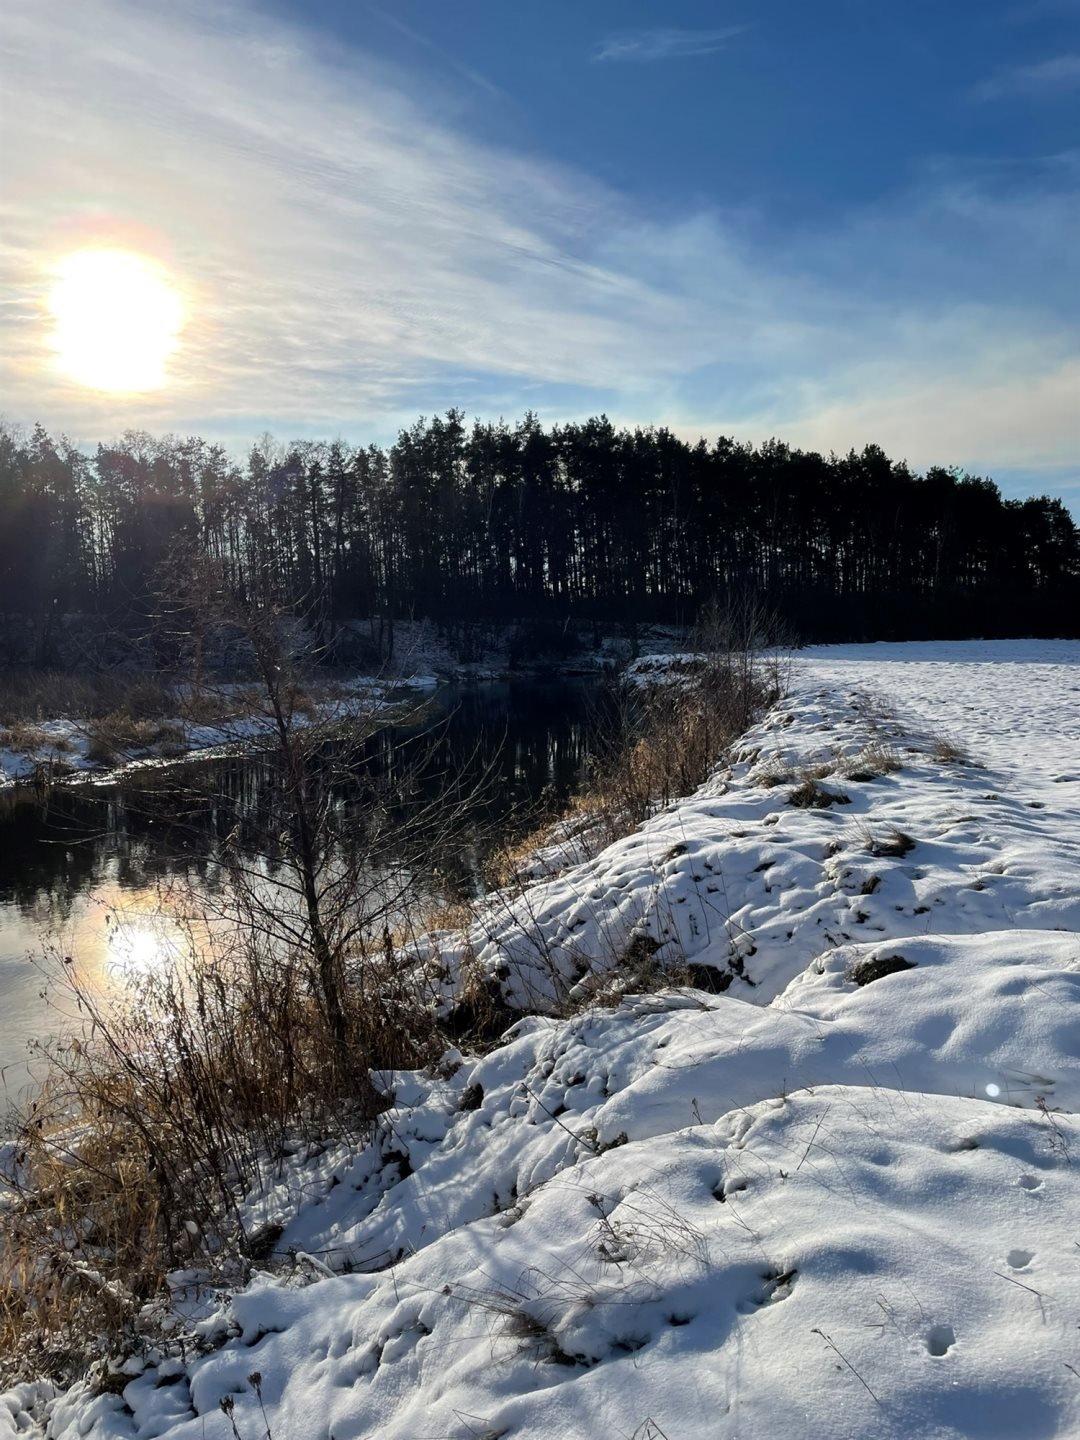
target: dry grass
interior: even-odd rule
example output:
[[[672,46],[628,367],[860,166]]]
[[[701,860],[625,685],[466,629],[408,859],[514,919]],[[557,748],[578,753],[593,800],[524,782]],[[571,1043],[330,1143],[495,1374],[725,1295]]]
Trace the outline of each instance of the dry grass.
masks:
[[[50,1077],[19,1129],[13,1188],[0,1255],[0,1382],[31,1370],[69,1381],[92,1362],[136,1345],[165,1307],[169,1270],[200,1269],[221,1285],[242,1285],[261,1241],[245,1232],[243,1196],[265,1192],[276,1164],[301,1144],[345,1135],[360,1144],[388,1102],[371,1076],[435,1061],[446,1043],[435,1024],[431,984],[422,967],[401,964],[388,929],[374,945],[369,940],[373,899],[357,891],[370,839],[354,832],[339,875],[323,867],[334,838],[326,818],[334,813],[306,780],[306,741],[299,732],[282,743],[291,816],[275,816],[267,836],[302,824],[313,851],[305,870],[297,847],[289,874],[297,896],[308,878],[318,890],[299,926],[292,910],[271,913],[256,880],[247,884],[239,859],[229,874],[249,923],[231,926],[225,951],[200,934],[184,957],[145,978],[134,993],[112,1007],[65,969],[88,1039],[53,1048]],[[595,771],[585,803],[601,835],[624,835],[653,810],[696,788],[779,685],[775,668],[728,649],[688,680],[635,696],[626,707],[624,728]],[[94,717],[101,755],[162,742],[159,722],[110,707]],[[474,975],[454,1012],[470,1040],[505,1023],[505,1001],[494,980]],[[412,820],[416,864],[451,833],[449,821],[419,809]],[[621,958],[638,984],[648,984],[651,957],[642,946]],[[271,666],[267,694],[279,709],[283,691]],[[401,859],[402,877],[412,873],[412,860]]]
[[[303,957],[276,957],[252,935],[229,954],[191,955],[144,981],[133,999],[110,1006],[72,980],[78,1001],[92,1021],[93,1039],[56,1046],[51,1052],[51,1076],[20,1125],[16,1199],[6,1211],[0,1263],[0,1382],[33,1367],[62,1380],[78,1374],[91,1356],[138,1343],[138,1313],[165,1294],[165,1274],[175,1268],[200,1268],[229,1283],[243,1283],[250,1241],[241,1218],[240,1197],[259,1186],[268,1166],[304,1139],[363,1135],[387,1101],[372,1086],[368,1071],[416,1067],[439,1051],[428,1006],[409,990],[388,950],[350,956],[342,988],[351,1068],[345,1073],[336,1061],[331,1025]]]
[[[484,879],[492,888],[521,887],[537,877],[537,854],[550,846],[557,846],[568,862],[585,858],[636,829],[650,815],[699,788],[758,714],[779,697],[783,679],[778,667],[765,657],[723,654],[697,658],[693,669],[678,671],[678,679],[619,695],[607,737],[592,761],[587,782],[560,817],[549,818],[519,840],[496,851],[485,864]]]
[[[6,748],[18,754],[29,755],[43,754],[64,755],[71,752],[72,746],[70,739],[65,734],[55,734],[36,724],[25,722],[17,722],[0,729],[0,748]]]
[[[957,739],[941,732],[931,737],[928,753],[936,762],[949,764],[971,765],[974,763],[967,748]]]
[[[87,740],[86,756],[93,764],[104,765],[115,764],[134,755],[154,752],[166,755],[176,755],[184,752],[185,740],[183,727],[173,721],[157,719],[141,719],[123,711],[116,711],[87,721],[84,728]]]
[[[224,724],[240,716],[258,712],[266,702],[257,685],[218,687],[201,685],[182,690],[172,704],[172,713],[190,724],[211,726]]]
[[[796,808],[821,809],[833,806],[850,804],[850,797],[842,792],[827,789],[821,785],[818,775],[810,773],[805,775],[800,784],[788,794],[788,803]]]
[[[0,724],[36,723],[62,716],[80,720],[104,716],[117,711],[143,718],[175,713],[175,701],[170,687],[163,678],[152,675],[134,675],[117,672],[77,673],[51,671],[9,670],[0,679]]]
[[[614,735],[595,763],[590,782],[575,806],[597,820],[605,844],[632,832],[647,816],[696,790],[706,780],[732,744],[760,712],[778,697],[779,677],[767,663],[720,655],[713,658],[680,684],[656,687],[627,700]]]
[[[864,830],[862,836],[864,847],[873,857],[883,857],[902,858],[915,848],[916,842],[910,835],[896,827],[891,827],[880,835],[876,835],[868,829]]]
[[[838,767],[845,778],[855,783],[867,783],[888,774],[894,773],[902,768],[902,760],[896,748],[888,741],[878,740],[867,746],[857,755],[846,758]]]
[[[796,768],[782,760],[779,756],[773,756],[759,771],[756,778],[759,785],[768,789],[774,788],[793,783],[798,777],[798,772]]]
[[[54,737],[41,728],[42,722],[61,717],[72,720],[88,740],[87,758],[99,765],[114,765],[133,755],[152,751],[170,756],[182,753],[184,736],[180,723],[217,726],[259,710],[264,701],[257,686],[197,686],[175,689],[163,676],[90,673],[11,671],[0,680],[0,745],[22,754],[65,755],[73,748],[65,737]],[[310,718],[315,704],[306,693],[297,692],[295,709]]]

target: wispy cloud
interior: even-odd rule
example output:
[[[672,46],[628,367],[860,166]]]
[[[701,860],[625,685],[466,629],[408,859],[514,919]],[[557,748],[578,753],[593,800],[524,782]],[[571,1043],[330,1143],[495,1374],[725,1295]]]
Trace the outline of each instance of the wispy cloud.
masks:
[[[360,52],[341,53],[234,0],[50,0],[7,0],[0,8],[0,62],[7,84],[0,115],[0,397],[8,419],[41,421],[85,441],[105,439],[130,426],[249,438],[262,429],[381,439],[419,412],[459,403],[471,414],[513,414],[531,406],[551,420],[602,409],[630,421],[677,424],[696,433],[777,434],[829,449],[877,439],[914,460],[1054,469],[1080,454],[1074,398],[1080,370],[1080,165],[1062,158],[1029,180],[933,174],[919,192],[784,240],[738,215],[702,212],[653,218],[588,175],[462,136],[427,92]],[[104,239],[149,251],[170,265],[191,315],[166,389],[127,401],[79,390],[53,369],[44,314],[52,265],[73,248]]]
[[[1056,56],[1037,63],[1012,67],[990,77],[975,87],[974,98],[989,101],[1015,98],[1050,99],[1080,89],[1080,53]]]
[[[716,29],[675,29],[671,28],[642,30],[609,36],[595,48],[593,60],[605,62],[635,62],[642,63],[708,55],[718,52],[750,27],[743,25],[735,25]]]

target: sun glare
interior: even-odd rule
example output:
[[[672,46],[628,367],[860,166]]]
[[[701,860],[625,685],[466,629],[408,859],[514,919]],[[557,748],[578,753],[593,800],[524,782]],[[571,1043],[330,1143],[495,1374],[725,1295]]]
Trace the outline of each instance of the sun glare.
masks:
[[[115,249],[91,249],[70,254],[58,266],[58,278],[50,296],[49,307],[55,323],[52,341],[62,372],[85,387],[107,392],[138,392],[159,388],[166,383],[166,363],[177,347],[184,317],[182,301],[167,272],[156,262],[132,252]]]

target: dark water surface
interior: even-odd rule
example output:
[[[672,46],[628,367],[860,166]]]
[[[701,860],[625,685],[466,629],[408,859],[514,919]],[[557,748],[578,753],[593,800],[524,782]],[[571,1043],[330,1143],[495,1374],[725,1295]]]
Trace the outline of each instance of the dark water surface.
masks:
[[[28,1084],[28,1042],[50,1036],[66,1023],[62,987],[49,983],[50,1002],[41,993],[69,957],[83,976],[111,983],[160,963],[168,939],[161,893],[173,883],[208,894],[221,882],[217,854],[226,833],[239,831],[239,845],[265,848],[265,819],[271,808],[276,772],[272,760],[256,754],[136,773],[117,784],[57,788],[46,798],[25,790],[0,792],[0,1110]],[[540,808],[563,804],[580,782],[591,747],[604,724],[603,687],[597,680],[495,683],[437,691],[424,727],[387,727],[363,746],[361,770],[387,778],[421,761],[417,785],[432,798],[457,781],[467,789],[483,773],[488,778],[449,852],[432,860],[464,887],[476,857],[472,827],[512,838],[527,831]]]

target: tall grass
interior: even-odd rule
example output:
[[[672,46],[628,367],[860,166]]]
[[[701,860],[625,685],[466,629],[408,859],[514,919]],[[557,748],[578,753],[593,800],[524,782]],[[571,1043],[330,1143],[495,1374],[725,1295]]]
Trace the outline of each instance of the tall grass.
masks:
[[[262,1186],[275,1164],[302,1143],[344,1137],[360,1143],[387,1102],[370,1073],[417,1067],[440,1051],[429,1008],[383,946],[358,946],[345,964],[341,1016],[327,1016],[306,955],[280,953],[252,931],[232,935],[226,948],[200,937],[198,947],[141,981],[124,998],[108,1000],[70,974],[68,983],[87,1023],[82,1036],[48,1047],[49,1076],[19,1126],[0,1254],[0,1378],[28,1365],[61,1379],[72,1378],[91,1356],[138,1344],[140,1310],[166,1293],[166,1275],[177,1268],[203,1270],[222,1283],[242,1283],[254,1239],[244,1221],[243,1197]],[[337,1026],[343,1018],[351,1068],[340,1065]]]
[[[735,740],[784,692],[787,682],[786,646],[781,647],[769,617],[755,608],[742,616],[739,625],[724,611],[696,634],[697,648],[690,660],[680,657],[656,666],[616,692],[589,767],[588,778],[563,818],[548,820],[512,847],[494,853],[486,875],[493,886],[517,886],[534,878],[536,853],[557,839],[571,858],[583,858],[633,831],[652,814],[699,788],[712,774]]]
[[[121,712],[136,719],[147,719],[176,713],[176,698],[171,686],[161,676],[113,671],[86,673],[9,669],[0,676],[0,726],[13,726],[24,723],[32,724],[60,717],[84,720]]]

